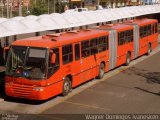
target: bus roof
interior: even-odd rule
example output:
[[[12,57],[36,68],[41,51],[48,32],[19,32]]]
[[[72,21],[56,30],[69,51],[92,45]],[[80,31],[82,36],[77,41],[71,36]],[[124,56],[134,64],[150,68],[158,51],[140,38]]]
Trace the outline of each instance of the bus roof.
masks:
[[[95,29],[88,30],[86,29],[87,30],[73,31],[67,32],[56,34],[52,34],[43,36],[35,37],[19,40],[16,41],[12,43],[12,45],[19,46],[27,46],[34,47],[51,48],[57,46],[59,46],[67,44],[74,43],[78,42],[82,40],[88,40],[93,38],[102,36],[110,34],[107,31]]]
[[[97,29],[103,29],[101,30],[105,29],[109,29],[107,30],[112,29],[119,31],[122,31],[130,29],[133,29],[133,26],[119,23],[115,24],[110,24],[101,26]]]
[[[132,23],[136,24],[140,26],[142,26],[146,24],[149,24],[159,22],[155,19],[154,19],[142,18],[144,19],[139,19],[128,21],[125,22],[128,23]]]

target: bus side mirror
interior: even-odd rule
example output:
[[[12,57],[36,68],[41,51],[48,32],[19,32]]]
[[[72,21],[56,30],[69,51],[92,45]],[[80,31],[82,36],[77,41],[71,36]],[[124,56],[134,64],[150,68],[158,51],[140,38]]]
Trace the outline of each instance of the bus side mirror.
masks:
[[[6,62],[8,54],[9,50],[9,47],[5,47],[3,52],[4,52],[3,56],[4,54],[4,59]]]
[[[52,53],[51,59],[51,63],[54,64],[56,60],[56,54],[54,53]]]

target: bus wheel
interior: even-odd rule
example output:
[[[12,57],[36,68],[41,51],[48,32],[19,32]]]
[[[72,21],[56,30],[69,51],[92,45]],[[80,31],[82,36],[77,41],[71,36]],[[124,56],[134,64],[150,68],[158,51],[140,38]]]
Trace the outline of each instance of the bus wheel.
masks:
[[[104,63],[101,63],[99,68],[99,72],[98,77],[99,79],[103,78],[103,77],[105,73],[105,67]]]
[[[128,52],[126,57],[126,61],[125,65],[128,66],[129,65],[131,60],[131,56],[129,52]]]
[[[147,56],[148,54],[149,56],[152,51],[151,44],[148,44]]]
[[[68,94],[71,90],[71,81],[67,76],[64,80],[63,86],[63,90],[62,95],[64,96],[68,95]]]

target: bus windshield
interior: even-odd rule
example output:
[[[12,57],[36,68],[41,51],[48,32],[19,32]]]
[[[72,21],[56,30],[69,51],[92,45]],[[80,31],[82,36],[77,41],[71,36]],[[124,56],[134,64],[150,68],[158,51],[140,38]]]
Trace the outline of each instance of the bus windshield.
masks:
[[[46,58],[47,53],[47,49],[43,48],[34,48],[28,47],[12,46],[10,49],[9,56],[8,54],[7,66],[6,73],[7,75],[11,75],[17,77],[24,77],[30,79],[38,80],[41,79],[45,79],[46,77],[46,71],[47,67],[46,62],[47,56]]]

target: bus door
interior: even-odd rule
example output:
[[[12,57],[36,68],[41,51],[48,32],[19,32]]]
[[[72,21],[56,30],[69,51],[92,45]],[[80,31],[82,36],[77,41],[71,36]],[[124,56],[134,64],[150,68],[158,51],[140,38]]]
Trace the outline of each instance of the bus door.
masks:
[[[75,60],[73,64],[74,68],[73,66],[73,70],[74,76],[73,74],[74,77],[73,86],[80,85],[78,84],[82,83],[82,79],[81,76],[82,76],[81,73],[82,75],[81,70],[81,66],[82,62],[81,61],[81,57],[79,56],[81,56],[80,52],[81,54],[80,47],[80,43],[76,43],[75,45],[74,43],[74,52]]]
[[[117,37],[116,32],[115,30],[111,30],[110,32],[109,30],[109,70],[110,70],[116,67],[117,59],[117,39],[116,35]]]
[[[91,68],[91,74],[92,78],[96,77],[98,74],[99,66],[98,68],[99,61],[98,57],[99,59],[99,57],[97,53],[98,53],[98,45],[97,47],[98,42],[98,38],[94,38],[90,40],[90,46],[91,58],[89,64],[90,62]]]
[[[92,62],[91,57],[90,53],[91,55],[90,50],[90,44],[89,40],[85,40],[87,41],[82,41],[81,44],[81,76],[82,82],[86,81],[90,79],[91,79],[91,70]]]
[[[139,55],[139,26],[135,24],[134,25],[134,29],[133,33],[134,39],[133,37],[134,41],[134,58],[137,58]]]
[[[148,48],[149,37],[148,37],[151,33],[151,26],[145,25],[141,26],[140,25],[139,34],[140,37],[139,42],[139,49],[140,47],[139,51],[139,55],[142,55],[146,53]]]

